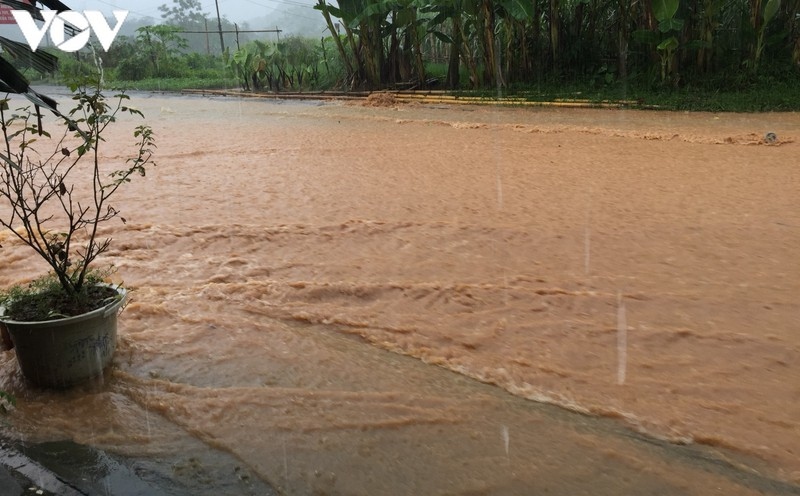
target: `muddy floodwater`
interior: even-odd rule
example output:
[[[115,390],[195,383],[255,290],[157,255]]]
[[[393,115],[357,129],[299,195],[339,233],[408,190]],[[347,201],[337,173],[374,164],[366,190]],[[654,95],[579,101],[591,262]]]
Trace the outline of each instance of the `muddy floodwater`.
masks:
[[[115,278],[132,288],[132,301],[121,315],[118,352],[104,382],[63,393],[27,387],[12,351],[0,352],[0,387],[17,396],[18,406],[0,427],[5,437],[38,442],[68,440],[197,472],[195,494],[202,494],[202,476],[215,477],[214,456],[229,459],[247,475],[228,494],[262,494],[259,483],[285,495],[784,494],[800,494],[800,115],[683,113],[621,110],[405,105],[372,107],[350,102],[287,102],[134,94],[132,104],[142,110],[158,136],[157,166],[122,192],[116,205],[126,219],[104,229],[115,240],[104,260],[117,266]],[[0,252],[0,286],[25,281],[45,268],[5,233]],[[120,161],[136,119],[125,117],[108,137],[106,158]],[[763,143],[766,131],[777,134],[777,143]]]

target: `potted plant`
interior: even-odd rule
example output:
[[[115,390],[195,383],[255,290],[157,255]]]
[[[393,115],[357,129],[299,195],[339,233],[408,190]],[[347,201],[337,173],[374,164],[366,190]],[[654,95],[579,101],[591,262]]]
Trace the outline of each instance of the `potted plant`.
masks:
[[[110,202],[115,193],[135,176],[144,176],[148,166],[155,165],[152,159],[155,146],[152,128],[140,124],[133,133],[135,144],[130,157],[123,164],[107,165],[100,155],[106,129],[122,114],[143,116],[141,112],[127,105],[128,96],[121,92],[108,99],[102,90],[102,72],[72,85],[74,108],[66,114],[57,114],[56,133],[50,134],[42,126],[42,115],[28,107],[10,111],[8,98],[0,100],[0,123],[6,144],[0,152],[0,201],[0,225],[46,262],[50,272],[28,284],[0,291],[0,324],[5,326],[13,344],[23,375],[34,384],[49,387],[67,387],[101,374],[110,361],[116,346],[116,318],[128,295],[122,287],[103,282],[111,269],[95,269],[96,259],[109,248],[111,239],[101,235],[98,227],[114,219],[125,220]]]

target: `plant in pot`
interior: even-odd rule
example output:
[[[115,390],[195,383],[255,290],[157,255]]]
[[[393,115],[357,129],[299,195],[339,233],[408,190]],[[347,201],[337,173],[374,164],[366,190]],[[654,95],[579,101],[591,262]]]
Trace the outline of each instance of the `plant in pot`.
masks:
[[[101,234],[100,226],[116,219],[126,222],[109,200],[135,176],[144,176],[147,167],[155,165],[152,159],[155,145],[152,129],[146,125],[138,125],[133,132],[134,144],[130,157],[121,164],[107,164],[100,153],[106,130],[123,114],[143,116],[141,112],[127,105],[128,96],[121,92],[108,99],[102,90],[102,72],[71,85],[74,108],[65,115],[57,114],[55,128],[59,132],[51,134],[42,128],[42,116],[28,107],[9,111],[9,99],[0,100],[0,123],[6,144],[0,152],[0,201],[0,224],[17,240],[34,251],[49,266],[49,273],[27,284],[14,286],[0,292],[0,322],[10,337],[24,376],[34,384],[47,387],[68,387],[103,373],[116,348],[116,319],[127,297],[125,288],[103,282],[111,269],[96,269],[95,262],[109,247],[111,239]]]

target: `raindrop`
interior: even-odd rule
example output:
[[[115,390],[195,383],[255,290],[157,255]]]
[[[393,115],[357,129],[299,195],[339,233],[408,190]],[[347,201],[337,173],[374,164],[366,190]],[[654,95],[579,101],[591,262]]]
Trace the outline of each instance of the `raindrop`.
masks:
[[[622,299],[622,295],[618,291],[617,298],[617,341],[618,361],[617,382],[618,386],[624,384],[626,379],[627,353],[627,333],[626,312],[625,305]]]
[[[592,218],[591,220],[593,191],[592,185],[589,184],[588,199],[586,207],[586,214],[584,240],[584,267],[585,275],[589,276],[590,266],[591,240],[591,226]]]
[[[505,451],[507,458],[509,455],[509,447],[510,443],[509,430],[508,426],[503,425],[501,429],[501,435],[503,442]]]
[[[585,227],[584,246],[584,261],[585,275],[589,275],[590,259],[591,231],[588,225]]]
[[[151,427],[149,413],[149,405],[147,399],[146,399],[144,404],[145,410],[145,416],[147,432],[147,436],[148,440],[152,438]],[[152,387],[155,388],[155,386]]]
[[[101,386],[104,382],[104,377],[102,364],[103,360],[101,355],[101,351],[99,347],[95,347],[95,355],[98,369],[100,372],[98,378],[98,382]]]
[[[284,474],[284,478],[287,489],[288,489],[289,485],[288,464],[287,454],[286,449],[286,442],[287,441],[283,440],[282,445],[283,450]]]
[[[503,189],[502,180],[500,175],[498,171],[496,175],[498,206],[498,210],[503,210]]]

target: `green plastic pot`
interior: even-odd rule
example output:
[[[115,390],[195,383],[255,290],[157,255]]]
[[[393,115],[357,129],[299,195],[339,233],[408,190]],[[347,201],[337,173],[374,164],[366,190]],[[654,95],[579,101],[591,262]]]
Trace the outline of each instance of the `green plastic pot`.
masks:
[[[81,315],[60,319],[37,322],[22,322],[4,319],[0,308],[0,319],[5,325],[13,343],[18,362],[23,374],[28,381],[38,386],[53,388],[67,388],[103,374],[103,370],[108,366],[116,349],[117,337],[117,316],[127,297],[127,290],[117,286],[111,286],[118,292],[119,298],[103,307]]]

